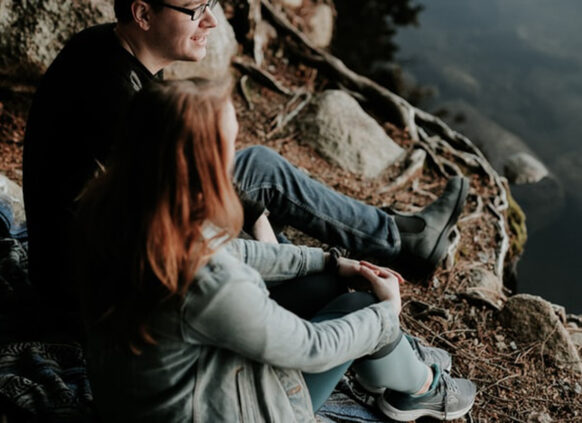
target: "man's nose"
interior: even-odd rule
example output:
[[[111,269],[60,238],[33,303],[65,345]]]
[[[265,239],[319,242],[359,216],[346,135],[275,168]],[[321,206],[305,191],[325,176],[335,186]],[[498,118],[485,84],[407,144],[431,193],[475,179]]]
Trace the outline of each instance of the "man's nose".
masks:
[[[218,22],[215,16],[212,11],[209,7],[206,7],[203,15],[201,20],[201,24],[203,23],[205,28],[212,28],[217,26]],[[216,5],[220,7],[218,4]]]

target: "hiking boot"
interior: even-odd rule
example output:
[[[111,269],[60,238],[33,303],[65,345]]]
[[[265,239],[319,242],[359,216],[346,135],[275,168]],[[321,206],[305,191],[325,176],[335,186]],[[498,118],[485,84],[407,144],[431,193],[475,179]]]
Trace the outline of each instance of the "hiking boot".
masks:
[[[419,359],[421,361],[428,366],[436,364],[442,369],[447,372],[450,372],[452,367],[452,359],[450,354],[446,351],[440,348],[424,345],[421,340],[408,334],[403,334],[408,340],[412,348]]]
[[[418,359],[431,368],[435,363],[441,369],[450,372],[452,365],[452,359],[449,353],[442,349],[425,345],[424,345],[420,339],[405,333],[404,335],[410,344]],[[381,394],[387,389],[379,386],[375,386],[365,382],[356,371],[355,378],[356,380],[363,389],[372,394]]]
[[[437,364],[432,366],[434,376],[432,384],[427,392],[423,394],[406,394],[388,390],[377,398],[377,405],[384,414],[393,420],[406,422],[427,416],[443,420],[452,420],[462,417],[472,408],[476,393],[476,387],[471,381],[459,378],[453,378],[447,373],[441,371]]]
[[[456,176],[449,180],[442,195],[434,202],[418,213],[408,214],[390,210],[385,210],[394,216],[395,221],[400,233],[401,243],[401,251],[398,259],[403,268],[414,272],[416,276],[431,274],[446,255],[450,245],[449,234],[456,223],[465,203],[469,188],[469,181],[463,177]]]

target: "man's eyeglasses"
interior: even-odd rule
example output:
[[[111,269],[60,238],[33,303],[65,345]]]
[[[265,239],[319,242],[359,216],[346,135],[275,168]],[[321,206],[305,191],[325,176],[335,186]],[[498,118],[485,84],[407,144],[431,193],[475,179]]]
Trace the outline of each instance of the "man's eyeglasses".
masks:
[[[190,16],[192,21],[200,19],[204,14],[207,8],[213,9],[216,4],[217,4],[218,0],[210,0],[206,3],[198,6],[193,9],[189,9],[169,4],[163,2],[159,3],[162,6],[184,13]]]

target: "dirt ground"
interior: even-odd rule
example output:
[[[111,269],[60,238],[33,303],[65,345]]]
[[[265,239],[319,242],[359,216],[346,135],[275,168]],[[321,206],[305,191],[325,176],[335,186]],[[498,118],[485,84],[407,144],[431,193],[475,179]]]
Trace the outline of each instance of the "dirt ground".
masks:
[[[431,344],[446,349],[453,354],[453,375],[469,378],[478,385],[478,393],[473,411],[466,421],[485,422],[582,422],[582,390],[580,378],[571,372],[548,365],[540,353],[540,344],[526,345],[512,342],[512,336],[498,324],[496,310],[487,304],[470,300],[459,294],[467,280],[462,275],[476,263],[490,263],[489,257],[497,242],[493,220],[487,215],[467,220],[462,219],[474,211],[479,196],[487,199],[492,188],[482,176],[466,170],[472,184],[469,199],[459,223],[461,238],[454,266],[439,268],[429,280],[419,283],[408,283],[403,286],[403,311],[401,317],[402,327]],[[415,210],[432,201],[442,190],[446,182],[429,164],[411,184],[394,192],[382,193],[382,189],[402,171],[402,165],[394,165],[377,178],[369,181],[328,162],[310,147],[301,143],[293,122],[270,136],[275,121],[288,100],[286,96],[274,92],[249,78],[246,82],[248,98],[244,99],[239,83],[235,89],[234,98],[240,124],[238,149],[255,144],[263,144],[273,148],[312,177],[343,193],[375,206],[390,206],[400,210]],[[0,171],[21,185],[22,179],[22,150],[26,118],[32,99],[31,90],[0,88]],[[270,54],[265,67],[278,81],[291,90],[302,87],[314,93],[333,86],[318,70],[289,59],[287,55]],[[381,122],[389,135],[405,149],[412,150],[413,143],[406,133],[389,122]],[[297,243],[319,245],[316,241],[289,228],[287,234]],[[242,75],[237,71],[235,75],[238,81]],[[551,420],[544,420],[544,415],[551,416]]]

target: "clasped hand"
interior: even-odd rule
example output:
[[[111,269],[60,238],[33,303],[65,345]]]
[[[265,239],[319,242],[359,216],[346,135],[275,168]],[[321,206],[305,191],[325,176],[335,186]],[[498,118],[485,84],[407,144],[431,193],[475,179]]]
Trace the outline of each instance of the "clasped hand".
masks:
[[[371,289],[380,301],[386,301],[390,302],[398,313],[400,313],[401,307],[401,301],[399,285],[404,281],[403,277],[397,272],[388,268],[375,265],[366,261],[358,261],[342,257],[338,258],[338,275],[350,278],[360,276],[369,282]]]

